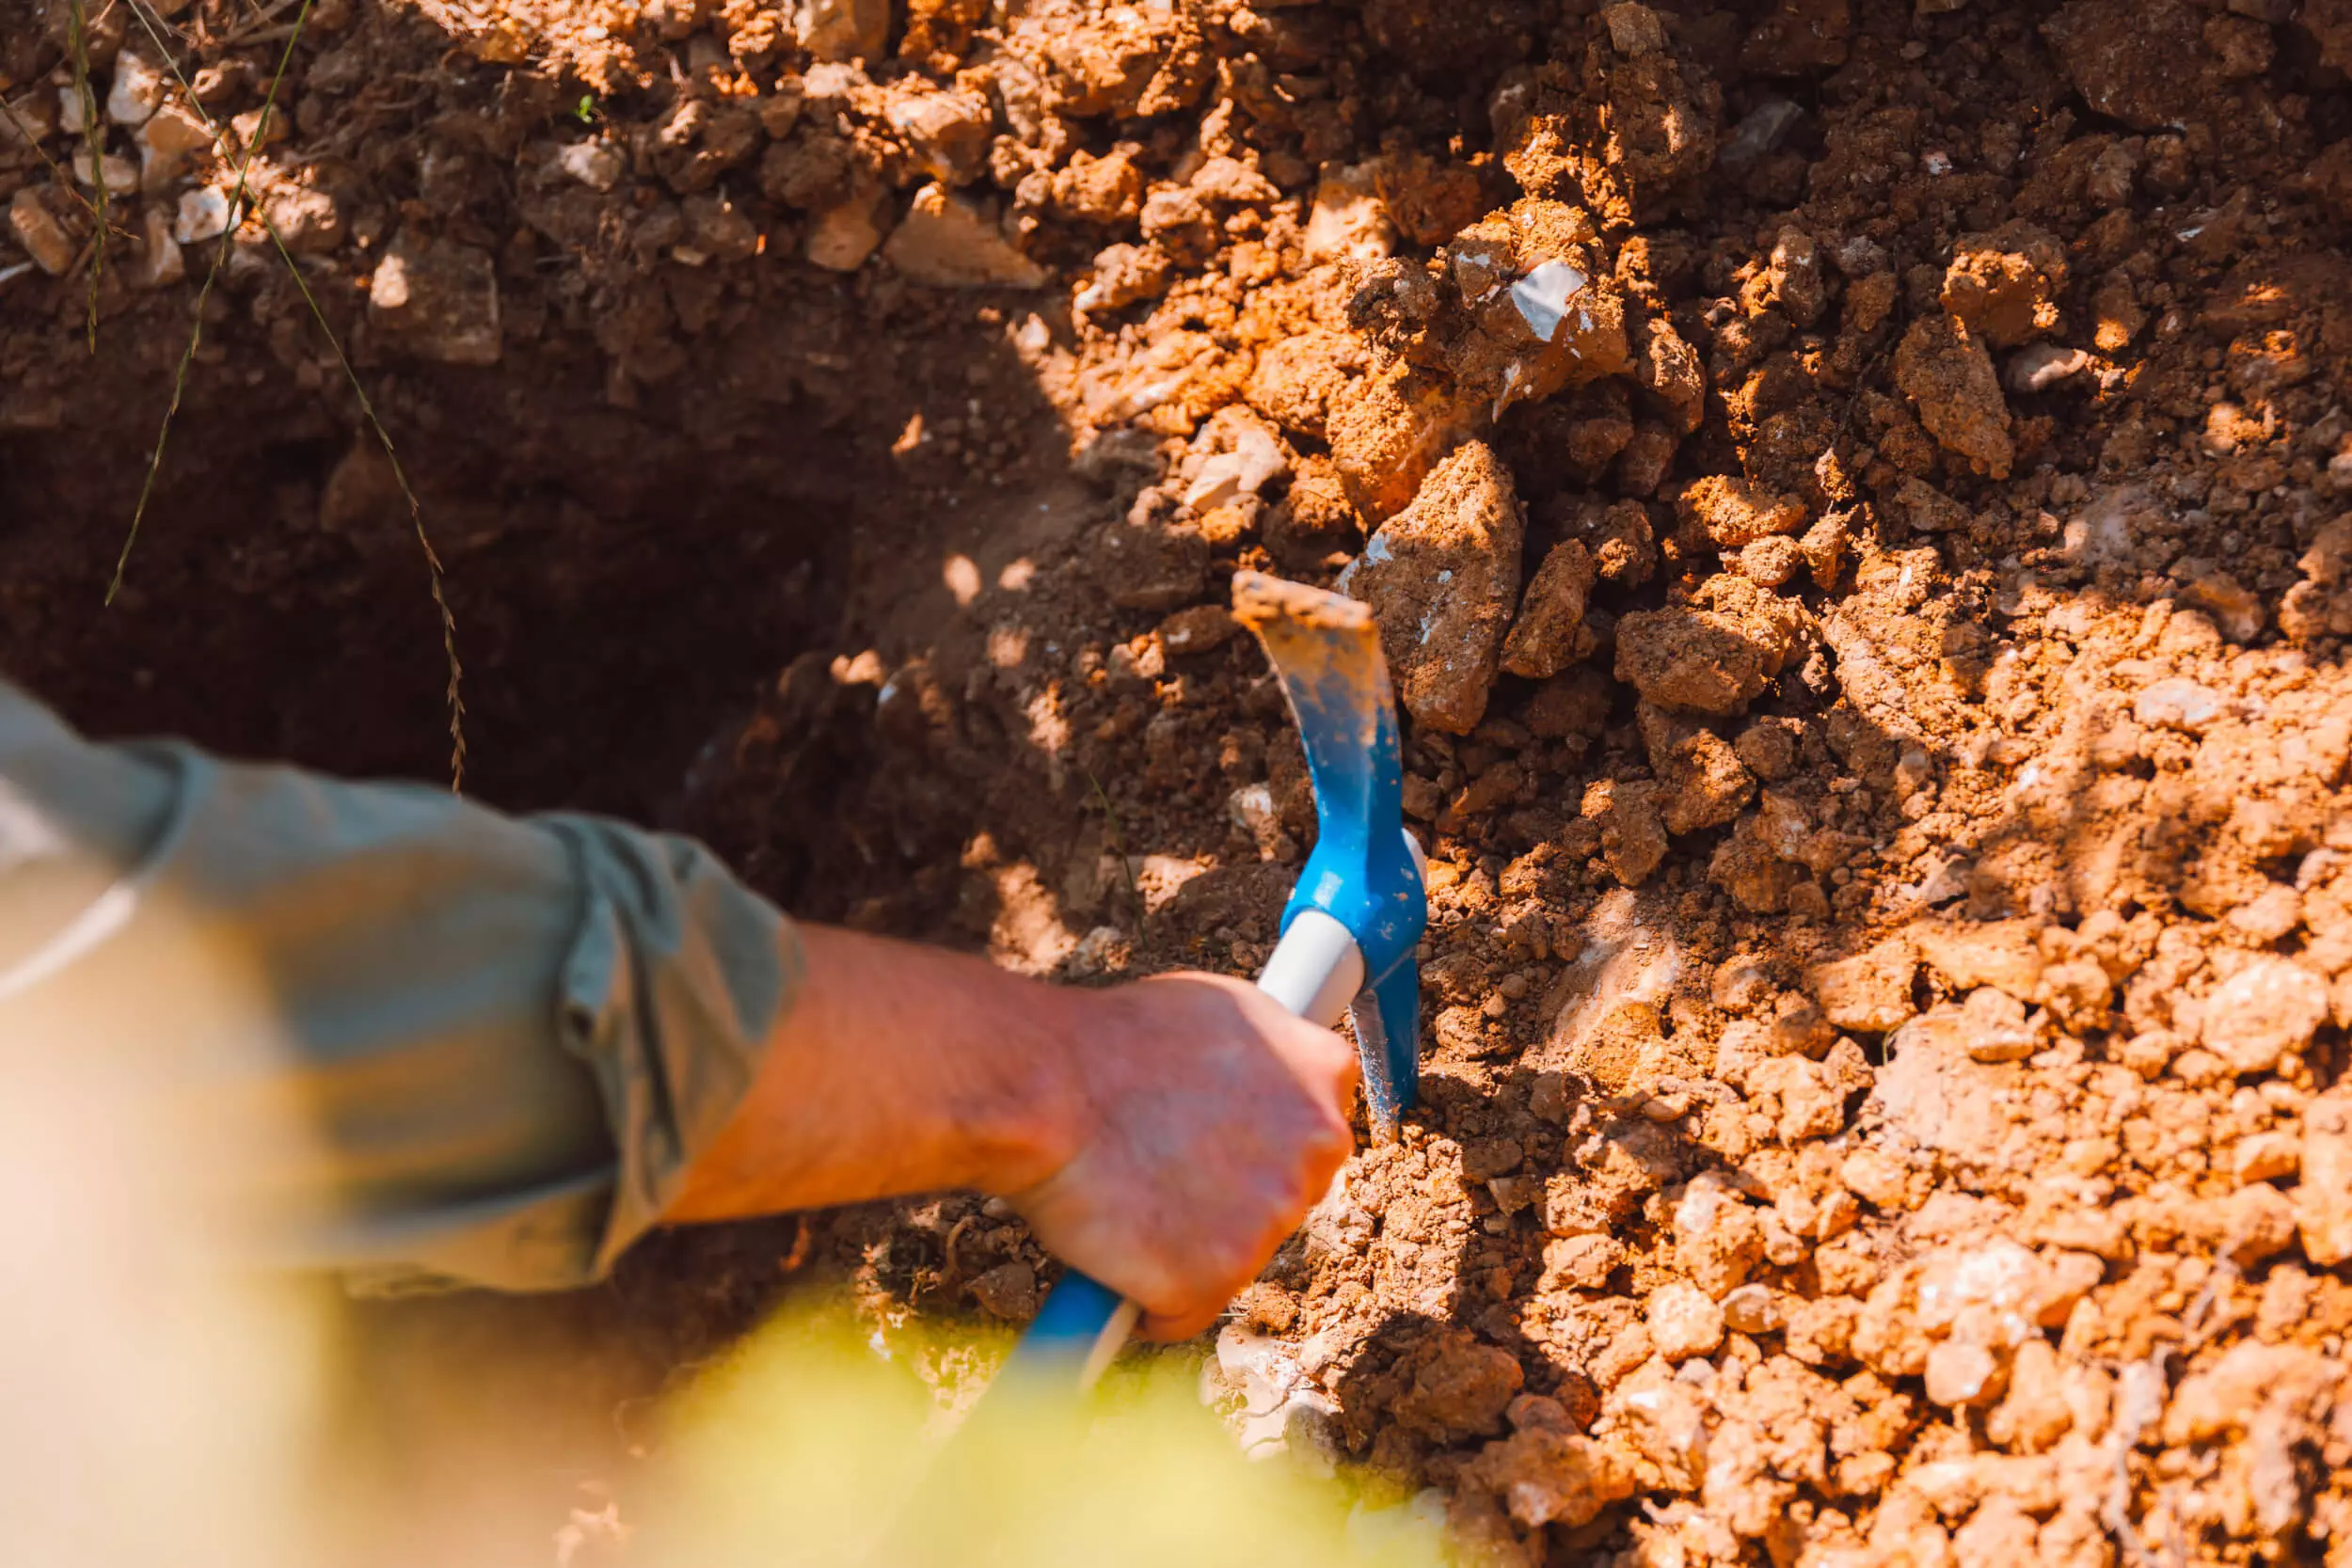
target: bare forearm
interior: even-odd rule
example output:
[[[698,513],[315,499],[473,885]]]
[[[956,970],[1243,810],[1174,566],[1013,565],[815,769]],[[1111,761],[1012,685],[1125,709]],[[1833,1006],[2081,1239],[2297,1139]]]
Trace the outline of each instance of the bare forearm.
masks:
[[[1343,1109],[1354,1079],[1354,1054],[1332,1034],[1294,1018],[1254,987],[1228,977],[1179,974],[1094,991],[1048,987],[957,955],[816,927],[803,930],[808,978],[788,1017],[775,1029],[755,1085],[732,1121],[692,1166],[670,1220],[716,1220],[951,1187],[976,1188],[1010,1198],[1044,1246],[1144,1306],[1146,1332],[1177,1338],[1200,1331],[1261,1265],[1331,1179],[1351,1144]]]
[[[803,994],[770,1040],[762,1071],[733,1122],[695,1164],[669,1217],[681,1221],[726,1219],[956,1186],[1008,1194],[1042,1181],[1072,1156],[1083,1114],[1069,1056],[1085,997],[1007,974],[977,958],[823,927],[803,927],[808,979]]]

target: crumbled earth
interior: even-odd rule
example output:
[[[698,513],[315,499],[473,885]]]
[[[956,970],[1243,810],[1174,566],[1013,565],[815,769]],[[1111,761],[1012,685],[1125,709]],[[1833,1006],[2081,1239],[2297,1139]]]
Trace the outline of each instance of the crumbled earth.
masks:
[[[321,0],[262,124],[283,24],[215,0],[167,8],[183,86],[120,5],[91,27],[107,237],[100,248],[62,16],[0,4],[0,183],[9,248],[0,253],[0,664],[101,730],[159,727],[329,767],[433,774],[444,670],[409,516],[310,305],[336,330],[421,495],[467,662],[475,786],[505,805],[593,804],[691,826],[803,914],[982,948],[1016,969],[1086,984],[1180,964],[1253,971],[1314,829],[1311,793],[1263,658],[1220,608],[1236,567],[1343,584],[1375,607],[1406,708],[1406,808],[1431,859],[1422,1101],[1399,1141],[1370,1148],[1239,1305],[1211,1366],[1250,1445],[1332,1470],[1375,1503],[1435,1488],[1467,1561],[1808,1564],[2352,1561],[2352,1082],[2351,420],[2338,403],[2352,349],[2352,9],[2335,0],[1612,2],[590,0],[403,10]],[[874,1317],[1025,1318],[1052,1269],[1002,1206],[957,1196],[651,1247],[578,1309],[660,1379],[748,1323],[786,1275],[845,1275]],[[234,216],[181,418],[116,610],[97,610],[220,230]],[[258,145],[245,215],[219,148]]]

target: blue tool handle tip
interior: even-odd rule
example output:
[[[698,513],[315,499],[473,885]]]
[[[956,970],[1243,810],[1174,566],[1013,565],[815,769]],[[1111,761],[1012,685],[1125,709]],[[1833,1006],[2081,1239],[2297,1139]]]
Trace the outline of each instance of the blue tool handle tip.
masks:
[[[1017,1346],[1005,1370],[1006,1377],[1036,1387],[1066,1380],[1081,1392],[1090,1388],[1125,1343],[1139,1315],[1136,1307],[1114,1291],[1073,1270],[1054,1288]]]
[[[1025,1336],[1023,1347],[1048,1350],[1066,1348],[1081,1354],[1090,1352],[1123,1306],[1119,1292],[1073,1269],[1051,1291]]]

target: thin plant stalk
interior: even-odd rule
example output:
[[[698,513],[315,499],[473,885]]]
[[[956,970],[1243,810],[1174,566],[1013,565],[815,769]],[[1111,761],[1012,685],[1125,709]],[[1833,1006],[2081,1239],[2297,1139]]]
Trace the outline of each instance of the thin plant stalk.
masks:
[[[450,762],[453,792],[462,791],[467,755],[463,721],[462,676],[453,613],[446,596],[443,567],[423,523],[420,502],[400,462],[389,434],[303,273],[265,213],[255,213],[334,355],[369,427],[384,451],[404,499],[427,568],[429,592],[439,618],[448,673],[446,696],[453,750]],[[171,418],[178,410],[188,370],[200,341],[203,305],[222,264],[236,223],[225,229],[200,292],[189,344],[181,361],[172,397],[141,491],[138,510],[106,597],[112,602],[158,470]],[[133,12],[194,104],[193,88],[144,6],[133,1]],[[278,87],[311,4],[305,0],[264,103],[262,129],[256,132],[255,147],[262,142]],[[254,148],[247,148],[240,166],[238,189],[230,205],[232,221],[245,197],[246,176]],[[218,124],[197,104],[209,128],[218,133]]]
[[[106,217],[109,195],[105,176],[103,148],[103,128],[90,77],[87,33],[87,0],[70,0],[68,14],[68,47],[72,61],[72,83],[82,111],[85,151],[95,194],[96,229],[91,259],[87,314],[87,338],[89,353],[96,354],[101,286],[104,268]]]

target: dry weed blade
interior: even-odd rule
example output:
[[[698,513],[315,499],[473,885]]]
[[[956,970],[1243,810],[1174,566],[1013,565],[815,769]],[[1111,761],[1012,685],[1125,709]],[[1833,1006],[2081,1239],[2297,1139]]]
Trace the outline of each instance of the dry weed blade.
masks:
[[[72,65],[72,83],[81,110],[85,149],[96,199],[91,208],[97,221],[92,247],[87,314],[87,337],[89,352],[95,355],[102,280],[103,276],[108,193],[104,170],[103,126],[90,80],[87,33],[87,0],[71,0],[68,16],[68,45]]]
[[[420,504],[390,439],[349,358],[296,262],[265,214],[257,215],[334,355],[369,427],[384,451],[404,499],[427,566],[429,591],[440,620],[448,676],[446,696],[453,750],[451,759],[452,791],[462,792],[467,752],[463,727],[462,666],[457,651],[454,617],[445,594],[444,568],[424,527]],[[223,262],[235,225],[225,230],[198,300],[197,318],[175,381],[173,394],[143,486],[138,507],[106,598],[112,602],[158,469],[170,420],[179,406],[186,374],[200,339],[203,305]],[[218,135],[219,125],[197,102],[192,86],[143,2],[132,0],[133,12],[211,132]],[[310,0],[304,0],[262,109],[262,130],[256,130],[255,148],[259,146],[286,66],[310,8]],[[233,219],[246,193],[246,174],[254,150],[248,147],[240,165],[238,186],[230,205]]]
[[[464,712],[460,688],[462,671],[456,648],[454,618],[445,596],[442,565],[423,526],[421,505],[399,461],[392,443],[360,381],[306,280],[277,230],[263,214],[262,224],[335,356],[370,428],[381,445],[409,512],[412,526],[427,564],[431,595],[440,617],[449,675],[447,692],[453,752],[451,761],[453,792],[462,789],[466,752],[462,723]]]
[[[242,221],[253,159],[266,136],[281,85],[313,0],[306,0],[272,75],[251,142],[240,150],[236,183],[229,201],[228,220],[221,232],[196,305],[189,341],[175,373],[174,384],[129,530],[103,601],[111,605],[118,594],[159,471],[172,421],[183,401],[188,370],[200,344],[204,309]],[[216,131],[218,126],[208,118],[207,125]]]
[[[1150,947],[1148,910],[1136,878],[1134,864],[1129,855],[1118,812],[1099,779],[1089,769],[1087,776],[1096,800],[1104,813],[1113,850],[1118,859],[1125,889],[1134,911],[1137,927],[1137,947],[1146,949]]]

